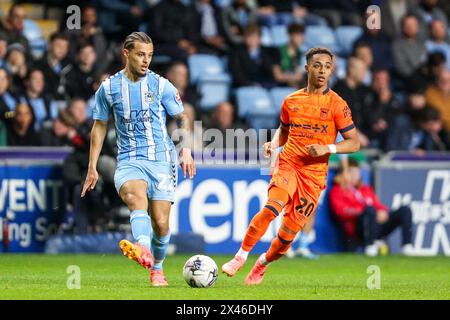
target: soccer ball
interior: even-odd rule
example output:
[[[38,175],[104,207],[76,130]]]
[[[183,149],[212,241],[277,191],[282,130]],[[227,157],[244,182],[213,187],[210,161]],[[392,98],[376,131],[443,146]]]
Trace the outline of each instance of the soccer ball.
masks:
[[[218,275],[218,268],[214,260],[207,256],[203,255],[195,255],[187,260],[183,268],[183,276],[188,285],[195,288],[207,288],[213,286],[217,279]]]

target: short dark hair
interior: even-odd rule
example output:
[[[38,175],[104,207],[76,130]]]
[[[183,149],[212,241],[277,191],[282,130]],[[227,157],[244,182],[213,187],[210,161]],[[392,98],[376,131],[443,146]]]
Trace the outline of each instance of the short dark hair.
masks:
[[[301,33],[302,35],[305,31],[305,29],[304,25],[296,23],[293,23],[289,25],[288,30],[288,34]]]
[[[131,50],[134,48],[134,42],[142,42],[148,44],[153,44],[153,42],[151,38],[144,32],[133,32],[127,36],[124,42],[123,47],[124,49]]]
[[[259,36],[261,33],[261,32],[260,28],[258,24],[254,23],[247,26],[244,30],[244,36],[246,37],[253,34],[257,33]]]
[[[348,161],[348,166],[351,167],[357,167],[359,168],[360,166],[359,161],[353,158],[349,158]]]
[[[322,47],[314,47],[307,50],[306,55],[305,53],[307,64],[315,54],[326,54],[330,56],[333,61],[334,57],[333,53],[329,49]]]
[[[60,40],[69,41],[69,39],[67,35],[61,32],[55,32],[53,33],[52,33],[49,39],[50,42],[52,42],[59,39]]]
[[[433,121],[440,120],[441,118],[440,112],[432,107],[428,106],[426,106],[421,110],[420,111],[420,118],[422,123],[425,123],[429,121]]]

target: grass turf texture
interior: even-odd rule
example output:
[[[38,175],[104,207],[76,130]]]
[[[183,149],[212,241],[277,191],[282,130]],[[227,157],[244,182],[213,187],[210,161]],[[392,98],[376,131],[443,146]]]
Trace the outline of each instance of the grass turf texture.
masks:
[[[207,289],[196,289],[188,287],[182,276],[182,267],[190,255],[178,255],[168,257],[165,263],[165,271],[170,287],[166,288],[152,288],[149,282],[148,272],[134,262],[120,255],[72,255],[0,254],[0,299],[186,299],[194,300],[199,299],[241,300],[252,299],[425,299],[450,299],[450,257],[412,258],[393,256],[370,258],[360,255],[324,255],[314,262],[298,258],[292,259],[283,258],[270,266],[261,285],[254,287],[244,286],[243,281],[258,256],[250,256],[248,262],[234,278],[228,278],[221,272],[215,286]],[[68,289],[66,284],[69,276],[66,269],[71,265],[80,266],[81,276],[81,289]],[[378,265],[381,271],[381,289],[369,290],[366,284],[371,274],[366,272],[369,265]],[[215,260],[219,267],[231,257],[216,255],[211,257]]]

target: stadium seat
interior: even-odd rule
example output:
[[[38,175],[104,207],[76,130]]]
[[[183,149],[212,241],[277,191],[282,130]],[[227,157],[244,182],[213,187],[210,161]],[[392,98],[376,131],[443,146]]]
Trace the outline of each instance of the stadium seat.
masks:
[[[273,106],[276,110],[280,110],[282,104],[287,95],[288,95],[297,90],[296,88],[290,87],[275,87],[270,90],[270,94],[272,101]]]
[[[272,102],[268,90],[260,87],[243,87],[236,89],[236,96],[238,108],[238,114],[240,118],[245,118],[250,126],[256,129],[271,129],[276,126],[279,112],[273,108]]]
[[[219,74],[215,75],[204,76],[197,82],[197,88],[201,98],[200,99],[199,105],[202,110],[207,111],[212,109],[220,103],[228,101],[229,95],[229,91],[231,80],[230,76],[227,74]]]
[[[305,45],[307,49],[314,47],[325,47],[331,50],[336,54],[339,54],[339,46],[336,40],[335,35],[333,31],[330,27],[318,25],[316,26],[307,26],[305,32]]]
[[[286,25],[273,25],[270,30],[272,41],[272,45],[275,46],[279,47],[287,44],[289,40],[288,30]]]
[[[342,57],[337,57],[336,60],[336,67],[335,74],[338,79],[342,79],[345,78],[346,74],[347,63],[347,59]]]
[[[50,35],[58,31],[59,29],[59,24],[58,20],[52,19],[39,19],[34,21],[36,21],[36,22],[39,26],[41,30],[43,37],[48,40],[50,37]]]
[[[220,58],[214,55],[204,54],[194,54],[188,57],[188,64],[190,75],[190,80],[191,84],[196,84],[203,77],[207,77],[224,74],[224,66]]]
[[[353,48],[354,42],[362,35],[363,31],[362,27],[356,26],[338,26],[335,31],[336,38],[339,45],[341,54],[346,56],[350,55]]]
[[[273,46],[273,42],[272,38],[271,31],[268,27],[264,26],[262,26],[261,29],[261,44],[264,46]]]
[[[38,24],[33,20],[29,19],[25,19],[24,24],[24,29],[23,33],[29,42],[32,54],[35,59],[39,59],[44,53],[46,49],[47,44],[44,38],[41,30]]]

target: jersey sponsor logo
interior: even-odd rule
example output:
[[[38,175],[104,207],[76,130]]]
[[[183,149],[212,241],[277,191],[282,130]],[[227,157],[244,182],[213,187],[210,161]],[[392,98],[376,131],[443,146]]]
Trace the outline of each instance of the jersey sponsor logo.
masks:
[[[290,127],[299,128],[309,131],[314,131],[314,133],[327,133],[328,125],[321,124],[319,127],[319,124],[312,124],[314,125],[308,124],[289,124]]]
[[[121,120],[122,124],[126,126],[127,130],[127,131],[144,130],[145,130],[145,123],[147,123],[152,122],[152,118],[149,114],[149,110],[132,110],[131,113],[130,118],[121,117]]]

